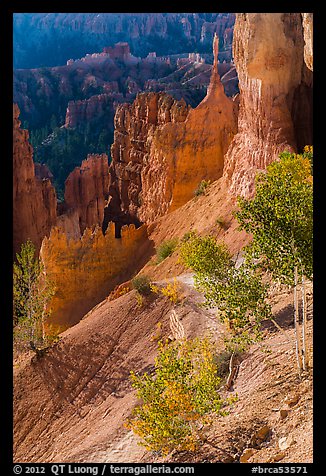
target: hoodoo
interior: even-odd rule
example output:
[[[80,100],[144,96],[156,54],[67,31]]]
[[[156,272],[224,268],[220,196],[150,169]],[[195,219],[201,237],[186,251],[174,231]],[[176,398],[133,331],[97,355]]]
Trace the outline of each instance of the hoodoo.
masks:
[[[218,38],[215,34],[213,43],[214,61],[210,83],[206,97],[195,109],[187,108],[183,101],[177,102],[164,93],[141,93],[132,105],[120,105],[116,111],[114,143],[112,147],[112,163],[110,167],[110,193],[112,200],[107,209],[107,222],[119,216],[123,223],[132,222],[138,224],[142,222],[149,223],[182,205],[192,198],[197,187],[201,180],[216,180],[222,176],[225,154],[232,139],[237,130],[237,103],[226,96],[218,71]]]
[[[49,179],[45,178],[41,179],[36,176],[34,167],[33,156],[33,149],[28,140],[29,136],[28,131],[20,128],[21,122],[19,119],[20,112],[18,107],[15,103],[13,106],[13,248],[14,254],[20,250],[20,246],[29,239],[33,242],[38,254],[43,238],[48,235],[52,227],[56,221],[56,195],[55,190]]]
[[[304,40],[301,13],[244,13],[237,15],[234,31],[233,53],[239,79],[240,101],[238,132],[234,138],[226,155],[224,174],[230,193],[248,195],[253,194],[254,180],[257,170],[263,169],[276,158],[281,151],[286,150],[294,151],[312,142],[312,75],[304,63]],[[309,47],[305,55],[309,59]]]

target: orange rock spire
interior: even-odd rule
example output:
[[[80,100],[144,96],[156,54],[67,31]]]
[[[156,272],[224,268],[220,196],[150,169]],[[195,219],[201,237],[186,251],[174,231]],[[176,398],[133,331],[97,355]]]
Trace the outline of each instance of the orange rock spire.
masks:
[[[213,42],[213,57],[214,57],[210,83],[207,90],[207,94],[206,98],[212,94],[214,92],[218,93],[219,95],[223,94],[224,96],[224,90],[220,77],[218,70],[218,53],[219,39],[215,32]]]

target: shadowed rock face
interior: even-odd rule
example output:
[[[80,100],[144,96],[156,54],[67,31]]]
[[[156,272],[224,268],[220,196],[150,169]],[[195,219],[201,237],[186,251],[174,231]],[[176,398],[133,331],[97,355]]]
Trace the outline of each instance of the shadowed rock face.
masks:
[[[284,13],[262,14],[262,13],[237,14],[234,32],[233,53],[239,79],[240,99],[238,130],[226,155],[224,174],[231,193],[235,194],[249,195],[253,193],[254,179],[257,169],[263,169],[284,150],[294,151],[301,148],[312,141],[312,82],[311,73],[304,63],[304,50],[305,46],[301,13]]]
[[[82,234],[86,228],[92,228],[97,225],[101,226],[104,218],[104,209],[108,195],[109,176],[108,171],[108,156],[105,154],[93,154],[88,156],[87,159],[83,161],[80,167],[76,167],[69,175],[65,183],[65,205],[68,210],[73,210],[77,212],[79,221],[80,233]]]
[[[178,208],[194,196],[194,192],[201,180],[216,180],[222,176],[225,154],[232,139],[237,130],[236,121],[237,107],[235,102],[226,97],[217,68],[218,40],[215,35],[214,44],[214,62],[210,83],[206,97],[195,109],[187,108],[183,101],[175,101],[169,96],[163,93],[140,94],[132,105],[122,105],[118,107],[115,118],[115,134],[112,149],[112,163],[110,167],[110,190],[111,200],[106,211],[106,221],[114,220],[123,223],[149,223],[168,212]]]
[[[110,186],[109,190],[110,196],[109,203],[105,213],[106,223],[113,220],[120,225],[131,223],[140,224],[139,209],[141,205],[141,199],[140,195],[143,188],[143,172],[145,165],[151,161],[150,154],[153,135],[156,129],[160,128],[169,123],[174,127],[179,123],[185,121],[188,114],[189,108],[183,100],[176,101],[170,96],[164,93],[141,93],[131,105],[125,104],[118,107],[115,118],[115,125],[114,142],[111,149],[112,161],[110,168]]]
[[[40,179],[35,176],[34,164],[32,156],[34,151],[28,141],[28,131],[20,128],[21,121],[18,119],[20,112],[18,106],[14,103],[13,110],[13,248],[14,254],[20,250],[20,245],[30,239],[34,244],[38,254],[43,237],[48,235],[52,226],[56,221],[56,196],[55,191],[49,179]]]

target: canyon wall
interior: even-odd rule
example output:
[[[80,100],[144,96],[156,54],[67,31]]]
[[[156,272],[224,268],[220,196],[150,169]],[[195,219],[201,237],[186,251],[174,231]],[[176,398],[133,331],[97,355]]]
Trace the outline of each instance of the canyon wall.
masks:
[[[93,232],[88,228],[81,238],[75,238],[68,239],[66,234],[56,227],[52,228],[51,235],[42,242],[41,256],[48,278],[55,283],[57,290],[50,304],[52,313],[48,323],[62,330],[75,324],[94,306],[108,296],[116,285],[130,278],[134,273],[138,272],[148,259],[149,255],[152,251],[150,242],[147,236],[147,230],[146,225],[136,229],[134,225],[122,227],[121,232],[121,238],[115,238],[115,224],[110,223],[104,236],[99,226]]]
[[[13,248],[14,254],[20,250],[20,245],[30,239],[34,244],[38,254],[43,237],[48,235],[52,226],[56,221],[56,193],[49,179],[39,179],[35,174],[33,158],[33,149],[28,140],[29,136],[28,131],[20,128],[20,123],[19,116],[20,112],[18,107],[15,103],[13,106]]]
[[[101,226],[104,218],[104,209],[108,197],[109,173],[108,156],[105,154],[90,154],[82,163],[80,167],[76,167],[69,175],[65,182],[65,210],[73,210],[77,212],[80,230],[81,235],[86,228],[91,228],[97,225]]]
[[[252,195],[254,187],[254,180],[257,170],[263,169],[284,150],[294,151],[312,142],[312,77],[304,61],[304,40],[301,13],[243,13],[237,15],[234,31],[233,50],[234,60],[239,78],[240,104],[237,134],[234,138],[226,155],[224,175],[231,194]]]
[[[237,103],[226,96],[218,71],[218,36],[214,37],[214,61],[211,78],[206,97],[195,109],[187,108],[183,102],[176,102],[164,94],[140,94],[132,105],[120,105],[116,111],[114,144],[112,146],[112,163],[110,167],[110,193],[112,199],[107,208],[107,221],[114,220],[119,217],[137,224],[142,222],[149,223],[168,212],[178,208],[192,198],[201,180],[216,180],[222,176],[225,154],[232,139],[237,130]]]

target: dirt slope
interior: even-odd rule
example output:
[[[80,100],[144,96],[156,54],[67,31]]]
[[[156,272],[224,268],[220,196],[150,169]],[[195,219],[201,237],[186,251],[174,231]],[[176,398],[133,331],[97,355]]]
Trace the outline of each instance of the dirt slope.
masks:
[[[134,369],[140,371],[152,369],[157,346],[155,338],[169,336],[169,315],[172,305],[166,298],[152,298],[141,308],[137,304],[134,290],[113,301],[105,300],[76,325],[63,333],[60,341],[44,356],[38,360],[28,355],[16,363],[14,397],[15,462],[141,462],[159,460],[138,445],[138,439],[122,426],[137,401],[128,381],[129,370]],[[296,377],[293,350],[281,332],[267,326],[264,343],[271,350],[263,352],[254,346],[241,364],[234,391],[239,394],[239,400],[231,410],[230,415],[216,421],[211,430],[210,437],[224,452],[206,444],[196,455],[188,454],[174,456],[174,460],[185,461],[222,461],[227,450],[236,461],[256,429],[268,423],[272,431],[266,448],[256,448],[254,457],[262,462],[275,455],[278,439],[291,433],[294,442],[286,451],[282,461],[310,461],[312,456],[311,379],[308,375],[305,381],[299,382]],[[198,294],[192,289],[190,276],[182,276],[182,304],[176,308],[185,328],[187,337],[205,333],[210,330],[215,334],[217,348],[221,348],[226,329],[213,317],[213,312],[198,307]],[[290,336],[294,329],[286,327],[290,321],[290,297],[285,294],[275,295],[274,309],[279,312],[279,322]],[[286,395],[295,392],[301,397],[284,421],[279,421],[277,411]],[[157,323],[162,322],[162,331],[158,330]]]
[[[163,242],[172,238],[176,238],[180,239],[189,231],[196,230],[199,234],[206,235],[210,234],[216,237],[220,241],[224,241],[227,245],[233,255],[237,255],[238,251],[249,242],[249,235],[243,231],[239,231],[239,224],[232,214],[237,207],[236,199],[228,194],[222,179],[220,179],[210,184],[204,195],[195,197],[178,209],[161,218],[151,225],[148,230],[150,240],[152,240],[156,248]],[[162,262],[158,265],[155,265],[156,255],[146,264],[139,274],[146,274],[154,279],[163,279],[167,277],[172,277],[184,273],[184,268],[178,262],[178,254],[176,251],[173,255]]]
[[[172,304],[165,298],[152,299],[142,308],[138,307],[134,290],[127,294],[112,302],[104,301],[81,322],[63,333],[60,342],[39,360],[31,359],[30,354],[16,364],[14,392],[15,436],[15,459],[22,462],[49,461],[63,462],[84,461],[107,461],[106,454],[118,431],[121,432],[123,423],[135,402],[128,379],[130,369],[141,371],[153,365],[157,344],[153,338],[158,332],[157,323],[162,322],[162,337],[169,335],[169,314]],[[188,336],[196,334],[199,330],[203,332],[212,326],[221,328],[208,312],[198,308],[193,298],[187,293],[187,300],[178,312],[183,323]]]

